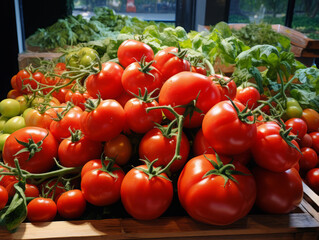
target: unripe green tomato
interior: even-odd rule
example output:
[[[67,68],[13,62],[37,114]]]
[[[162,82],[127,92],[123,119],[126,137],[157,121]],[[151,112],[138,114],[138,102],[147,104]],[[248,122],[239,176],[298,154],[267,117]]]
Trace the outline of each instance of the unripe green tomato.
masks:
[[[9,118],[7,118],[3,116],[1,116],[0,119],[0,131],[2,131],[4,126],[4,125],[8,119]]]
[[[2,153],[3,147],[4,145],[6,140],[10,135],[11,134],[5,133],[3,134],[1,134],[0,137],[0,150]]]
[[[17,116],[10,118],[4,125],[3,131],[4,133],[8,133],[10,134],[16,131],[17,130],[22,128],[26,126],[25,123],[25,119],[21,116]]]
[[[285,119],[296,118],[300,118],[302,115],[303,110],[300,105],[298,101],[293,98],[288,98],[287,103],[287,107],[285,111],[284,117]]]
[[[66,65],[69,66],[74,67],[78,67],[79,57],[77,54],[77,52],[72,52],[66,55]]]
[[[80,60],[79,64],[84,66],[88,66],[92,64],[97,57],[98,53],[94,49],[86,47],[83,47],[78,53]]]
[[[19,113],[20,115],[20,104],[17,100],[13,99],[10,99],[9,98],[2,100],[0,103],[0,113],[2,116],[10,118],[18,115]]]

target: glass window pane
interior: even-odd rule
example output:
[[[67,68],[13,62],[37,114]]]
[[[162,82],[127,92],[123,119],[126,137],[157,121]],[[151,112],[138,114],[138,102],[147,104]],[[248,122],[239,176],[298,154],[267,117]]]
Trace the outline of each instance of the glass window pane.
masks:
[[[116,11],[116,13],[128,15],[133,17],[137,17],[143,20],[147,20],[167,22],[175,22],[176,16],[176,0],[74,0],[74,6],[73,15],[81,14],[85,17],[90,18],[94,14],[93,11],[95,7],[107,7],[112,9]]]
[[[309,37],[310,38],[315,39],[319,39],[319,0],[296,0],[293,19],[292,26],[292,27],[298,31],[303,33]]]
[[[287,8],[288,4],[288,0],[276,1],[278,0],[266,0],[268,1],[262,0],[231,0],[230,2],[229,23],[258,23],[263,22],[271,24],[280,24],[284,25]]]

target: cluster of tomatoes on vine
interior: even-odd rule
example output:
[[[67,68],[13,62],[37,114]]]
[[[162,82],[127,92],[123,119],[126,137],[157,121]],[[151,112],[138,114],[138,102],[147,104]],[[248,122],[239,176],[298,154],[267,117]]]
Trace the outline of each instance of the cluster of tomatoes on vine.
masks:
[[[174,193],[170,173],[179,173],[177,187],[179,202],[191,217],[202,222],[218,225],[227,225],[247,215],[254,204],[267,213],[287,213],[295,209],[302,199],[302,187],[300,175],[295,168],[302,156],[295,134],[301,139],[300,130],[295,122],[284,124],[280,118],[288,105],[287,97],[280,92],[271,98],[261,95],[254,86],[238,88],[233,79],[212,73],[212,68],[194,67],[187,59],[187,52],[176,47],[168,47],[155,54],[147,44],[134,40],[126,40],[118,49],[118,62],[112,61],[96,64],[97,54],[91,49],[85,48],[66,57],[66,63],[57,63],[47,76],[39,71],[21,70],[12,80],[13,91],[9,94],[29,94],[29,101],[37,101],[35,108],[25,108],[23,112],[26,126],[13,132],[6,141],[2,152],[4,176],[1,181],[3,186],[15,186],[17,174],[20,180],[26,179],[25,194],[31,183],[44,184],[41,189],[47,189],[46,198],[36,197],[28,203],[27,212],[29,221],[48,221],[54,219],[57,212],[65,218],[78,218],[84,213],[86,202],[98,206],[108,206],[120,200],[128,213],[136,219],[146,220],[158,218],[167,210],[172,201]],[[142,136],[138,144],[138,157],[143,160],[140,165],[124,172],[122,167],[130,163],[132,155],[132,144],[129,138],[130,134],[138,134]],[[78,172],[80,179],[79,189],[58,192],[60,182],[73,180],[74,172]],[[183,129],[196,129],[196,136],[190,140]],[[254,167],[247,167],[248,162]],[[276,119],[268,120],[275,115]]]

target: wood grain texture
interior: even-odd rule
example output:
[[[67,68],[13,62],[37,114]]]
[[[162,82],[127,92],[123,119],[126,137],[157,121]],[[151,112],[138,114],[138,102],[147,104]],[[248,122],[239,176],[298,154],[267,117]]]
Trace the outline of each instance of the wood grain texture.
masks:
[[[2,228],[0,231],[0,240],[13,239],[22,239],[26,240],[35,239],[50,239],[54,240],[69,239],[131,239],[187,239],[199,237],[204,238],[214,237],[214,239],[293,239],[297,236],[302,236],[297,239],[304,239],[304,237],[317,237],[319,233],[319,224],[312,216],[307,213],[294,213],[285,215],[250,215],[228,226],[213,226],[197,222],[188,217],[175,217],[161,218],[150,221],[139,221],[131,218],[125,219],[111,219],[84,221],[58,221],[47,223],[23,223],[15,233],[11,234]],[[263,238],[265,236],[272,237],[270,238]],[[312,240],[317,238],[308,238]]]

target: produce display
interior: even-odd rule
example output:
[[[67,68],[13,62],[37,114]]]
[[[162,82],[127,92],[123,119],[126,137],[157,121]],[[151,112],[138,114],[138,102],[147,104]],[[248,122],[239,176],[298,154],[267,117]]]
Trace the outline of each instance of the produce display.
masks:
[[[267,45],[246,46],[222,23],[207,32],[187,32],[181,27],[164,27],[151,24],[143,30],[143,34],[129,34],[128,26],[115,38],[107,38],[101,42],[88,43],[67,49],[62,57],[20,70],[11,80],[12,89],[0,103],[0,147],[2,159],[0,163],[0,223],[13,232],[24,221],[32,222],[77,219],[95,219],[119,217],[132,217],[139,220],[152,220],[165,215],[188,215],[199,222],[222,226],[231,224],[244,217],[252,211],[267,213],[288,214],[300,204],[303,197],[302,180],[319,194],[318,163],[319,145],[319,70],[315,67],[307,68],[294,59],[293,54],[277,46]],[[214,71],[214,61],[219,57],[226,64],[235,64],[235,72],[230,77]]]

